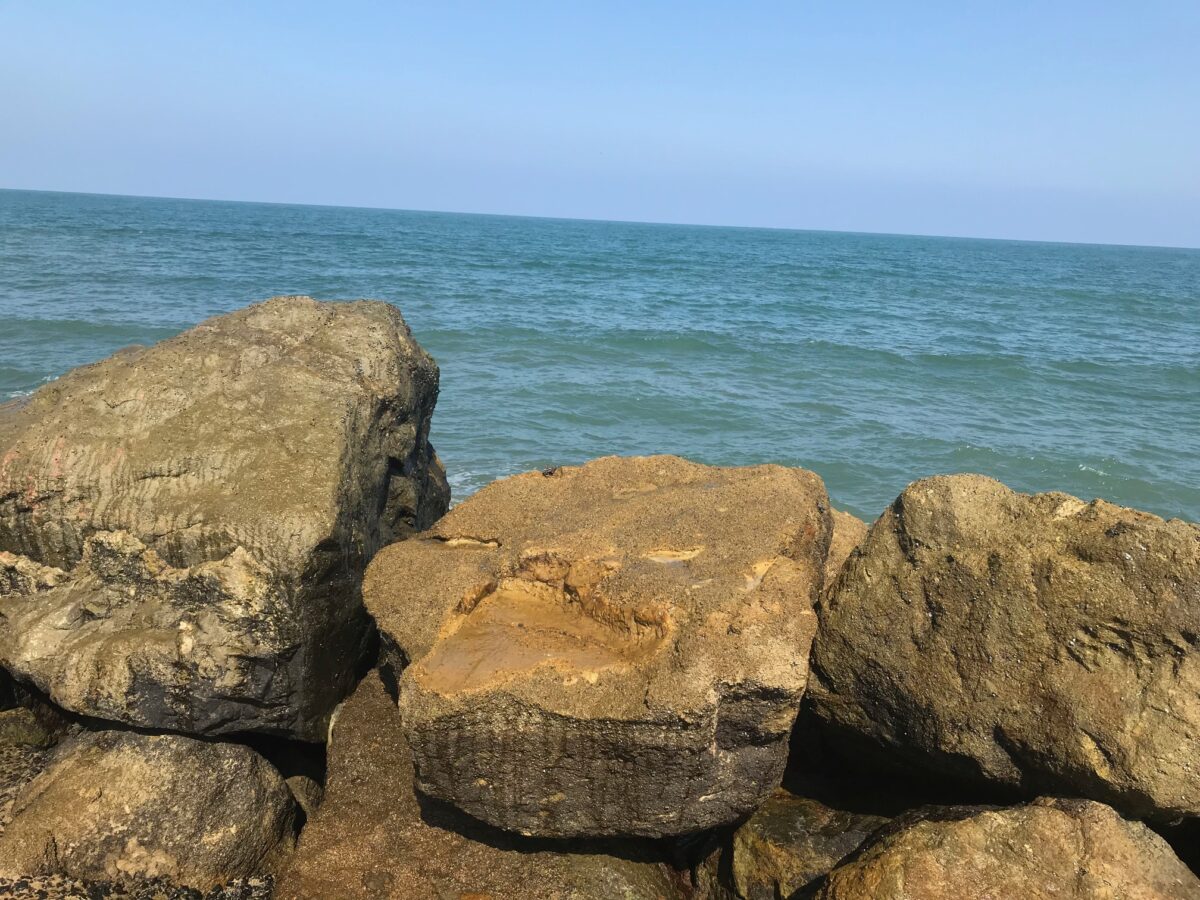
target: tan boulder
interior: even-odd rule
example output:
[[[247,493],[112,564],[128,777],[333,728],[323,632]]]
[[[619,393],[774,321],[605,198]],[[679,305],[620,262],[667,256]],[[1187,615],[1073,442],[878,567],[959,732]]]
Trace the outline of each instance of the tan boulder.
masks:
[[[1200,814],[1200,771],[1195,762],[1200,730],[1200,527],[1097,501],[1087,504],[1064,494],[1022,495],[980,475],[936,477],[912,484],[880,519],[819,608],[820,627],[813,649],[809,700],[834,735],[863,736],[893,762],[908,762],[936,775],[991,782],[1030,792],[1051,791],[1103,800],[1132,815],[1165,819]]]
[[[862,543],[868,532],[868,525],[850,513],[832,509],[832,533],[830,546],[825,565],[824,583],[827,590],[833,585],[852,552]]]
[[[1200,896],[1200,880],[1178,859],[1164,840],[1142,824],[1123,820],[1112,808],[1092,801],[1043,799],[1022,807],[959,813],[961,818],[928,818],[889,833],[833,872],[815,896],[820,900],[996,900],[1001,897],[1028,900],[1194,900]]]
[[[393,307],[378,302],[320,303],[305,297],[282,297],[212,320],[148,349],[134,348],[69,373],[25,399],[0,407],[0,663],[71,711],[135,725],[204,734],[257,731],[322,739],[329,711],[352,687],[371,630],[360,600],[361,573],[376,548],[436,520],[449,502],[443,472],[426,438],[438,386],[438,370]]]
[[[303,831],[298,847],[277,880],[275,900],[425,900],[442,897],[458,900],[611,900],[682,900],[683,875],[660,863],[626,859],[605,854],[593,847],[531,842],[470,821],[446,807],[419,800],[413,788],[413,767],[396,706],[378,676],[372,672],[338,711],[331,736],[326,798]]]
[[[259,755],[243,745],[202,741],[175,735],[147,736],[131,732],[94,732],[72,738],[58,748],[52,761],[17,795],[7,829],[0,838],[0,877],[13,878],[57,873],[84,880],[113,881],[160,878],[201,890],[271,869],[293,845],[296,806],[281,775]]]
[[[383,550],[369,568],[364,595],[382,633],[412,663],[403,674],[399,699],[422,790],[494,825],[536,836],[674,835],[723,824],[753,809],[781,779],[792,725],[807,678],[807,652],[815,623],[811,606],[820,587],[831,527],[825,488],[814,473],[774,465],[722,470],[671,457],[608,458],[583,465],[515,476],[492,484],[464,502],[423,535]]]

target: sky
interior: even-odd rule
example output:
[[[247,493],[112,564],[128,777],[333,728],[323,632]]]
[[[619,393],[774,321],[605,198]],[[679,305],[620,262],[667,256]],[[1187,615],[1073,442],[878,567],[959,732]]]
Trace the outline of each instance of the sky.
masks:
[[[0,187],[568,217],[1200,247],[1200,1],[1183,2],[823,2],[453,2],[92,2],[0,0]]]

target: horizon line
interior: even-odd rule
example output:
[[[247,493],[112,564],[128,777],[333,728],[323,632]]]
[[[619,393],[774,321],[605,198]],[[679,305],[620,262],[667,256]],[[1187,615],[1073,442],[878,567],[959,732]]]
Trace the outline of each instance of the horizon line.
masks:
[[[323,209],[362,210],[383,212],[452,215],[583,223],[726,229],[779,231],[783,232],[978,241],[1087,247],[1107,247],[1137,249],[1200,251],[1200,246],[1170,245],[1080,241],[900,232],[846,230],[763,225],[723,224],[630,219],[615,219],[453,210],[443,210],[327,203],[305,203],[301,202],[113,193],[100,191],[73,191],[50,189],[0,187],[0,192],[56,194],[127,199],[297,207]]]

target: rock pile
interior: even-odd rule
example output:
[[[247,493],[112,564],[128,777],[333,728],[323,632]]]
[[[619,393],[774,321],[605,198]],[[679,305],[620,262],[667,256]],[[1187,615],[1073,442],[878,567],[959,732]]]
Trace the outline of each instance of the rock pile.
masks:
[[[76,371],[0,412],[0,897],[336,900],[672,900],[1088,898],[1200,899],[1193,844],[1200,822],[1200,526],[1058,494],[1022,495],[979,475],[940,476],[911,484],[871,527],[833,508],[816,474],[777,466],[711,468],[674,457],[610,458],[502,479],[447,513],[448,489],[427,437],[439,373],[393,308],[377,303],[326,304],[292,296],[212,320],[172,340]]]

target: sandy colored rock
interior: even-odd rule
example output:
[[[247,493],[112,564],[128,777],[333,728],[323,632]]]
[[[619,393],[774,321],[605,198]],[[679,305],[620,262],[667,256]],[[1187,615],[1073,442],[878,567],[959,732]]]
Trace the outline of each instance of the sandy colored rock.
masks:
[[[1200,882],[1158,835],[1140,823],[1125,821],[1109,806],[1089,801],[1042,799],[1023,807],[975,812],[959,819],[927,819],[887,835],[832,873],[816,896],[822,900],[995,900],[1001,898],[1060,900],[1194,900],[1200,896]]]
[[[570,847],[534,843],[475,823],[445,807],[425,803],[425,810],[413,789],[413,767],[395,704],[377,675],[372,672],[337,713],[331,738],[326,800],[310,820],[277,883],[276,900],[423,900],[436,897],[458,900],[612,900],[674,900],[683,896],[677,888],[684,876],[659,863],[618,858],[587,847],[573,854]]]
[[[833,585],[850,555],[864,540],[868,532],[868,526],[864,522],[848,512],[832,509],[832,536],[825,567],[824,582],[827,590]]]
[[[709,865],[726,873],[734,896],[742,900],[775,900],[780,897],[791,897],[825,875],[866,841],[878,829],[889,821],[887,817],[833,808],[816,799],[797,795],[782,788],[776,790],[750,818],[736,830],[720,853],[709,861]]]
[[[130,732],[95,732],[73,738],[59,747],[50,763],[16,797],[8,827],[0,837],[0,877],[15,878],[57,873],[84,880],[110,881],[163,877],[177,884],[204,889],[258,873],[277,863],[294,842],[295,804],[283,779],[264,759],[243,745],[201,741],[181,736],[146,736]]]
[[[1200,813],[1200,770],[1195,763],[1200,730],[1200,527],[1097,501],[1087,504],[1064,494],[1022,495],[979,475],[930,478],[911,485],[873,527],[859,554],[851,558],[833,595],[822,602],[809,694],[815,712],[839,734],[864,736],[891,760],[921,766],[934,774],[1102,800],[1133,816],[1167,819]]]
[[[807,652],[815,624],[811,604],[820,586],[831,526],[824,486],[813,473],[774,465],[722,470],[671,457],[607,458],[583,465],[521,475],[493,483],[450,512],[427,533],[381,551],[368,572],[364,596],[382,632],[412,664],[404,671],[399,698],[422,790],[498,827],[544,837],[682,834],[729,822],[752,809],[781,780],[791,728],[807,678]]]
[[[136,725],[205,734],[257,731],[323,739],[329,710],[351,689],[370,630],[360,602],[361,572],[377,547],[437,519],[449,501],[443,473],[426,438],[439,374],[394,308],[376,301],[339,304],[281,297],[207,322],[149,349],[133,348],[92,366],[76,369],[25,399],[0,407],[0,663],[74,712]]]

